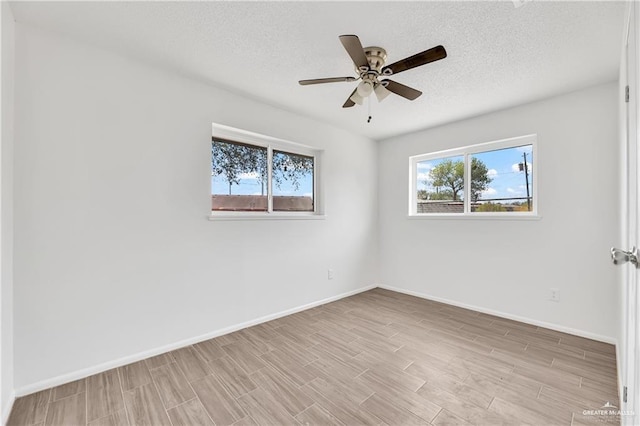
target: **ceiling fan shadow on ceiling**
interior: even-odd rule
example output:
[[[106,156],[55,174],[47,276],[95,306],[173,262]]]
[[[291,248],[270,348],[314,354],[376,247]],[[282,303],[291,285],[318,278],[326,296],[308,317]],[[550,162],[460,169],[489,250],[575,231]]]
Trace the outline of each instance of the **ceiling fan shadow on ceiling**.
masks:
[[[343,108],[349,108],[357,104],[362,105],[364,99],[374,93],[380,102],[392,93],[413,101],[420,96],[423,92],[386,78],[380,79],[382,77],[387,77],[420,66],[443,59],[447,56],[445,48],[440,45],[388,65],[385,65],[387,54],[385,49],[376,46],[363,48],[359,38],[355,35],[340,35],[339,39],[355,65],[359,77],[341,77],[300,80],[299,85],[308,85],[339,82],[353,82],[361,80],[343,105]]]

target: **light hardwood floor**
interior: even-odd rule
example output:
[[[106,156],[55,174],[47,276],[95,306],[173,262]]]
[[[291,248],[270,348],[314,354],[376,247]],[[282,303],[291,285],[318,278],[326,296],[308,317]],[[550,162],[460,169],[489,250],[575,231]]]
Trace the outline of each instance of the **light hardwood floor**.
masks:
[[[502,424],[559,425],[598,424],[620,422],[615,416],[583,416],[583,410],[599,410],[607,401],[618,407],[615,350],[612,345],[380,289],[377,289],[151,358],[17,399],[8,425],[312,425],[398,425],[421,424],[446,425],[498,425]]]

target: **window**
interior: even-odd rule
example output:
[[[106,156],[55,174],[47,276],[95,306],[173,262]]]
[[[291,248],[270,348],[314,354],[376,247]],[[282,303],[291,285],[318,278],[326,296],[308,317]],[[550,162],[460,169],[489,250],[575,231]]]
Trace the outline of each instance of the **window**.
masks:
[[[419,161],[416,166],[417,170],[417,176],[416,180],[417,188],[417,213],[464,213],[464,156],[453,156]]]
[[[290,212],[312,214],[319,213],[316,197],[317,189],[317,168],[319,152],[304,146],[215,124],[211,148],[211,203],[212,217],[216,214],[254,216],[276,213],[282,215]]]
[[[267,184],[267,170],[268,152],[267,148],[254,146],[223,140],[212,140],[212,210],[233,211],[268,211]]]
[[[272,160],[272,180],[274,185],[273,194],[273,211],[314,211],[313,187],[314,183],[313,175],[314,161],[314,157],[273,150]]]
[[[411,183],[410,194],[410,215],[415,216],[445,215],[450,216],[497,216],[501,215],[518,216],[531,216],[537,214],[535,161],[536,135],[521,137],[411,157],[410,162]]]

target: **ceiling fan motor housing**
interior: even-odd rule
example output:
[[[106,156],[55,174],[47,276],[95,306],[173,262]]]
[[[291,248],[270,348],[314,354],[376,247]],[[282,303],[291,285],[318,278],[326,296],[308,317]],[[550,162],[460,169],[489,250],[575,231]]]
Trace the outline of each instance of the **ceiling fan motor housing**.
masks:
[[[364,48],[364,52],[367,59],[369,63],[370,70],[375,71],[379,74],[386,61],[387,55],[386,50],[380,47],[372,46]]]

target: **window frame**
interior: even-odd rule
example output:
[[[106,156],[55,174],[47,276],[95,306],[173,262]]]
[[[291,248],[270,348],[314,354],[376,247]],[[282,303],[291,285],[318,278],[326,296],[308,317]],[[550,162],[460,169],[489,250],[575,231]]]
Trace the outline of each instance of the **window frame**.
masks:
[[[267,211],[228,211],[220,210],[216,211],[210,210],[209,220],[238,220],[283,219],[324,219],[323,200],[320,181],[321,177],[320,173],[322,150],[305,145],[228,126],[213,123],[210,143],[217,141],[241,144],[259,147],[267,149]],[[272,164],[274,150],[290,154],[313,157],[313,211],[273,211]],[[211,183],[209,189],[209,200],[211,200]],[[208,167],[211,175],[211,160]]]
[[[451,219],[523,219],[528,220],[540,218],[539,211],[539,191],[537,179],[538,173],[538,164],[537,133],[515,137],[429,153],[411,156],[409,158],[409,218],[430,219],[436,219],[440,218]],[[531,145],[534,160],[531,164],[532,204],[532,210],[528,212],[472,212],[470,191],[471,185],[471,156],[475,154],[504,149],[520,147],[520,146]],[[417,166],[419,162],[462,155],[464,161],[464,208],[462,213],[417,213]]]

